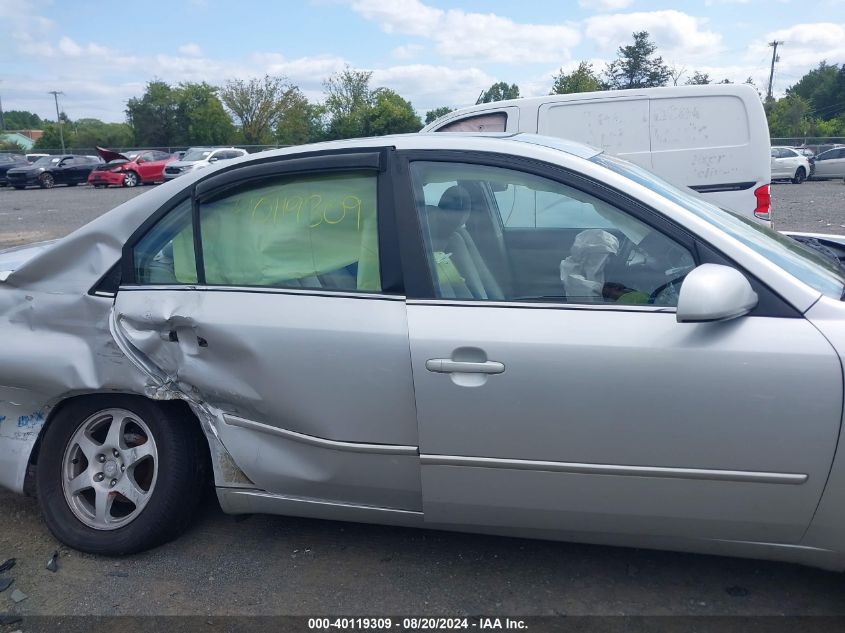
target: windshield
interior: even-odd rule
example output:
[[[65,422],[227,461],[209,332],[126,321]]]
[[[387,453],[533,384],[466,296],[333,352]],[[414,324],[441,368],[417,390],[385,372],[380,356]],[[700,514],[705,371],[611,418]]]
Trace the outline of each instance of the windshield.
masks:
[[[719,208],[701,199],[680,190],[644,169],[616,157],[602,153],[589,160],[638,183],[678,204],[713,225],[727,233],[811,287],[828,296],[841,300],[845,286],[845,278],[842,271],[835,262],[787,237],[753,220]]]
[[[190,150],[181,160],[185,162],[193,162],[203,160],[207,158],[212,152],[212,150]]]
[[[61,157],[53,156],[46,156],[38,159],[33,165],[34,166],[42,167],[46,167],[60,163]]]

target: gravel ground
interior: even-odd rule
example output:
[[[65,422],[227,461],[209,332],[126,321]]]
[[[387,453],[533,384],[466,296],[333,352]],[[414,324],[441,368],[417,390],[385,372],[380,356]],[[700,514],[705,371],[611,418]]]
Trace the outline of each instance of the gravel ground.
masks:
[[[153,615],[312,614],[412,614],[725,615],[845,615],[845,588],[841,575],[794,565],[686,554],[513,539],[266,516],[237,520],[222,514],[212,497],[194,527],[179,540],[147,553],[115,560],[68,551],[54,540],[39,517],[36,501],[0,491],[0,562],[14,556],[18,566],[4,575],[16,578],[12,588],[0,594],[0,612],[28,615]],[[22,191],[0,190],[0,247],[61,236],[123,201],[142,193],[145,188],[97,190],[80,187]],[[777,227],[783,229],[845,233],[845,185],[839,182],[774,185],[773,190]],[[44,568],[55,548],[61,553],[57,574]],[[30,596],[14,605],[10,595],[15,587]]]

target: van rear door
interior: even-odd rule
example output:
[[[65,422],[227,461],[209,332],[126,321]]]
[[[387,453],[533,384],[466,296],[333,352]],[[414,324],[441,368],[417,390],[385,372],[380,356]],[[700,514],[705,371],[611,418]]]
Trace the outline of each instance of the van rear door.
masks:
[[[539,109],[538,133],[582,142],[626,159],[654,172],[652,161],[649,122],[649,99],[645,96],[632,96],[596,99],[580,99],[569,101],[555,101],[542,104]]]

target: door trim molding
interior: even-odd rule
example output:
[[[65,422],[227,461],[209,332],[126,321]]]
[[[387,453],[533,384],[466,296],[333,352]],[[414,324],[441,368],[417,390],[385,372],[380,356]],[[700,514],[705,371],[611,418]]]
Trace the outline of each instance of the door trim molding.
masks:
[[[621,475],[630,476],[742,482],[799,485],[808,481],[808,474],[792,473],[780,473],[734,470],[623,465],[579,463],[512,459],[420,454],[421,465],[457,466],[481,468],[495,468],[598,475]]]
[[[293,441],[330,450],[365,453],[404,455],[418,455],[418,448],[414,446],[364,443],[332,440],[285,429],[257,422],[229,414],[223,414],[224,421],[228,426],[233,426],[280,437]]]

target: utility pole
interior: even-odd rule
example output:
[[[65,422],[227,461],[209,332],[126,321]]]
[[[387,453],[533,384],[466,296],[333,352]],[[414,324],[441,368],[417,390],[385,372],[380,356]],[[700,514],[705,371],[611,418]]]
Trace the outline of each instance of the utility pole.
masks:
[[[57,122],[59,127],[60,137],[62,149],[62,153],[65,153],[65,146],[63,138],[63,134],[62,123],[59,111],[58,100],[58,95],[65,94],[61,91],[49,91],[48,93],[53,95],[55,100],[57,116]]]
[[[775,63],[780,60],[777,55],[777,47],[785,42],[775,40],[768,43],[768,46],[772,47],[773,49],[771,65],[770,74],[768,85],[767,96],[767,100],[771,100],[773,97],[772,91],[773,87],[773,81],[774,69]]]
[[[5,130],[5,122],[3,112],[2,104],[2,100],[0,97],[0,134],[2,134]]]

